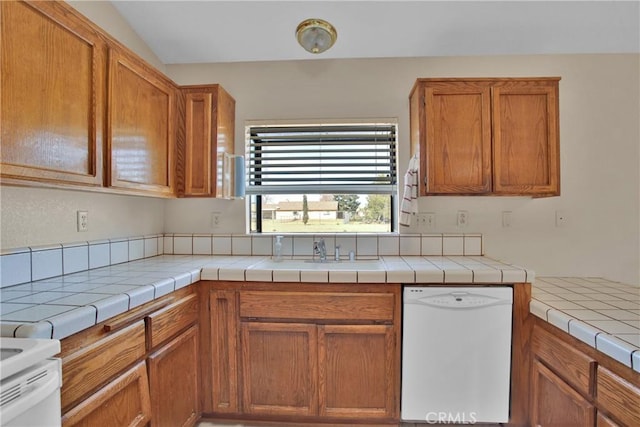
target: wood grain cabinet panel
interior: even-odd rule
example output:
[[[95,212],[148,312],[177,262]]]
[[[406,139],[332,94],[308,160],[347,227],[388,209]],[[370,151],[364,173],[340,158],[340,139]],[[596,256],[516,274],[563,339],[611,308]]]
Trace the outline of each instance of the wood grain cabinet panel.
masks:
[[[449,78],[445,79],[418,79],[410,95],[410,132],[412,154],[420,156],[420,195],[527,195],[539,197],[559,195],[560,189],[559,153],[558,78],[487,78],[467,79]]]
[[[426,174],[425,191],[429,193],[489,193],[492,187],[491,174],[490,86],[486,83],[478,82],[440,82],[425,87],[424,101],[426,105],[426,161],[425,165]]]
[[[145,323],[141,320],[131,325],[109,335],[79,350],[67,355],[63,355],[62,361],[63,367],[63,376],[61,394],[62,407],[63,413],[73,405],[88,394],[106,383],[129,366],[145,356]]]
[[[210,373],[209,381],[204,388],[210,390],[211,394],[210,404],[212,412],[233,413],[239,412],[238,379],[238,337],[237,292],[232,290],[215,290],[210,293],[209,299],[210,315],[209,319],[210,325],[210,337],[202,338],[210,343],[211,359],[210,366],[204,366],[202,371]]]
[[[542,80],[540,81],[510,81],[498,84],[493,87],[493,170],[494,190],[497,194],[542,195],[559,195],[559,136],[558,113],[558,82],[554,80]]]
[[[198,326],[193,326],[187,330],[149,356],[148,361],[152,414],[151,427],[180,427],[193,426],[199,417],[199,381],[198,369],[199,363]]]
[[[398,384],[394,380],[394,334],[393,327],[389,325],[320,325],[318,337],[319,367],[319,416],[358,418],[392,418],[395,414],[394,410],[395,388]]]
[[[532,399],[531,418],[533,426],[547,427],[584,426],[593,426],[595,422],[595,407],[588,401],[540,362],[534,359],[532,370]]]
[[[289,291],[245,291],[240,294],[240,316],[244,318],[279,319],[302,319],[335,320],[363,320],[392,321],[394,317],[394,295],[389,293],[367,293],[345,292],[341,293]]]
[[[532,341],[534,354],[539,359],[559,373],[574,387],[579,391],[586,395],[592,395],[595,384],[595,377],[596,361],[583,353],[580,352],[551,334],[538,327],[535,327]]]
[[[596,418],[596,427],[620,427],[620,425],[616,423],[598,411]]]
[[[242,347],[241,351],[242,369],[243,411],[248,414],[279,415],[316,415],[318,411],[317,379],[318,371],[317,348],[317,326],[310,324],[278,323],[259,323],[241,322]]]
[[[108,102],[108,122],[109,186],[116,188],[168,197],[174,195],[175,145],[175,114],[176,88],[171,81],[136,57],[121,49],[112,48],[109,53]]]
[[[62,416],[62,427],[83,427],[106,426],[141,427],[148,425],[151,418],[150,399],[147,372],[145,363],[141,362],[136,365],[99,390],[89,398]]]
[[[601,366],[598,366],[597,375],[596,396],[596,400],[599,406],[600,406],[615,419],[620,421],[623,425],[632,426],[636,426],[640,425],[640,384],[633,384],[609,370]]]
[[[222,198],[231,196],[225,189],[225,180],[231,177],[225,177],[224,164],[224,153],[234,154],[235,112],[235,100],[219,85],[180,86],[180,107],[178,136],[177,140],[179,157],[178,162],[178,195],[182,197],[215,197]]]
[[[2,182],[16,180],[61,185],[101,186],[103,182],[103,122],[105,103],[103,84],[106,68],[106,47],[99,34],[80,16],[71,12],[71,8],[60,2],[31,2],[9,1],[0,3],[0,48],[1,56],[0,121],[2,148],[0,152]]]
[[[148,346],[148,350],[152,350],[160,344],[171,338],[189,326],[197,322],[199,313],[198,294],[191,294],[167,306],[152,313],[145,318],[148,334],[147,340]]]
[[[534,426],[541,425],[571,426],[576,425],[609,427],[614,426],[640,426],[640,374],[610,357],[541,319],[536,318],[531,342],[532,358],[530,404],[530,424]]]

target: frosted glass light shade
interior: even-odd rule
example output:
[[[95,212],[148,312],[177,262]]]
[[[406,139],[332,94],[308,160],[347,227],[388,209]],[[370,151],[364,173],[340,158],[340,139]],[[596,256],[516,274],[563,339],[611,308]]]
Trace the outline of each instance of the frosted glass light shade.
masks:
[[[326,21],[319,19],[307,19],[299,24],[296,31],[297,40],[302,47],[310,53],[317,54],[321,53],[329,49],[335,42],[337,38],[337,32],[333,26]]]

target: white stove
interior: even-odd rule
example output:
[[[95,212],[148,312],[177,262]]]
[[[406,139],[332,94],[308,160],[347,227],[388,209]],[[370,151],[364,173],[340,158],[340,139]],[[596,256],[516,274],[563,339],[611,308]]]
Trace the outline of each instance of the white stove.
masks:
[[[60,352],[60,344],[58,340],[19,338],[0,338],[0,427],[59,427],[61,423],[60,390],[62,380],[60,359],[51,357]]]

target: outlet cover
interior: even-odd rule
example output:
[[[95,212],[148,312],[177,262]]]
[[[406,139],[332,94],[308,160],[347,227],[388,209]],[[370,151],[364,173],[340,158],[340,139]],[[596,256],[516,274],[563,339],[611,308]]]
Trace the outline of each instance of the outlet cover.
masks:
[[[77,211],[77,231],[80,232],[84,232],[88,231],[88,211]]]

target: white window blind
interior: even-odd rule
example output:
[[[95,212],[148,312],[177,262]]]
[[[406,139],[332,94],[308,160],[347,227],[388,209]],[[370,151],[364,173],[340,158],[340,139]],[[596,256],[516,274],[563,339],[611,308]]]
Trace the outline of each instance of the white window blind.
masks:
[[[344,124],[249,126],[248,131],[247,160],[248,177],[247,194],[327,194],[393,194],[397,184],[396,155],[396,124]]]

